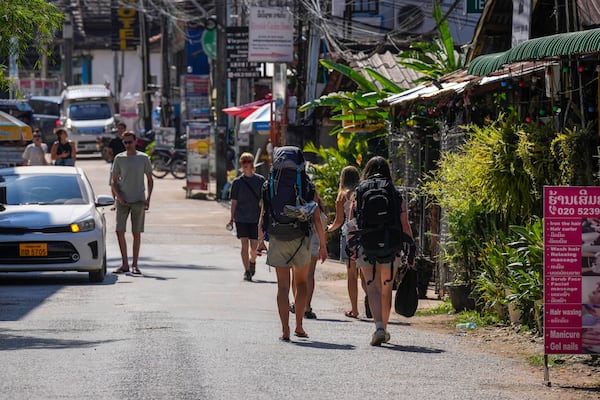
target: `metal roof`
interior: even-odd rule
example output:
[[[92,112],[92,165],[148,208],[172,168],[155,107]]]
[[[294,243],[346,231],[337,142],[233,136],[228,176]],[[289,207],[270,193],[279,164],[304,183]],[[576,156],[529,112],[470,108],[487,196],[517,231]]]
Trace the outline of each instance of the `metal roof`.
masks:
[[[394,54],[389,51],[380,54],[376,53],[368,56],[361,52],[355,55],[349,64],[352,68],[361,72],[368,80],[373,81],[373,79],[365,70],[365,68],[370,68],[395,83],[399,86],[405,88],[412,88],[418,85],[413,82],[424,75],[420,73],[399,64],[399,58]],[[378,82],[374,83],[379,86]]]
[[[532,60],[541,60],[546,58],[577,54],[600,52],[600,28],[591,30],[558,34],[532,39],[522,43],[504,52],[485,55],[480,56],[474,59],[468,66],[468,73],[474,75],[487,75],[499,69],[504,65],[519,61]]]
[[[428,101],[436,100],[446,95],[463,93],[464,91],[469,89],[499,82],[508,78],[512,78],[529,75],[545,69],[551,62],[540,62],[524,61],[510,64],[493,72],[490,76],[478,76],[475,74],[469,74],[466,69],[462,69],[458,70],[439,78],[435,83],[431,82],[420,85],[414,88],[398,94],[389,97],[379,102],[380,106],[400,107],[419,101]]]

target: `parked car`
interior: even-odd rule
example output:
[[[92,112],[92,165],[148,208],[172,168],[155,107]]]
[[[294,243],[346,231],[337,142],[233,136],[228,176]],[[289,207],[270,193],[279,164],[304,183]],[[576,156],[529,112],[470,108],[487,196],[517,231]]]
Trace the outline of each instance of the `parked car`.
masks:
[[[74,167],[55,166],[0,168],[0,272],[51,271],[70,271],[87,272],[91,282],[102,282],[106,274],[106,229],[104,212],[99,208],[115,204],[111,195],[101,195],[95,198],[91,184],[82,169]]]
[[[31,96],[28,101],[30,106],[33,111],[32,122],[32,127],[41,129],[43,142],[47,144],[49,149],[56,138],[53,131],[61,125],[60,116],[62,104],[62,98],[59,96]]]

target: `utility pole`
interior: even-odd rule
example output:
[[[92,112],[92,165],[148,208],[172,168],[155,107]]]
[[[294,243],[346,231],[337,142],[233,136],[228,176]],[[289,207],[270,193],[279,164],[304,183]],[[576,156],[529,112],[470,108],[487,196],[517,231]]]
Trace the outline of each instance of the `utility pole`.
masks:
[[[73,84],[73,71],[72,67],[73,51],[73,26],[70,12],[66,17],[63,24],[63,57],[64,55],[63,64],[63,74],[64,83],[68,86]]]
[[[145,15],[144,0],[140,0],[139,24],[140,34],[140,52],[142,67],[142,94],[144,114],[143,116],[144,128],[146,132],[152,129],[151,100],[151,93],[149,89],[150,77],[150,64],[148,50],[147,20]]]
[[[170,99],[171,95],[170,78],[171,55],[169,48],[170,38],[169,31],[170,33],[169,22],[166,16],[161,16],[161,49],[162,71],[161,96],[161,126],[168,127],[172,126],[171,121]]]
[[[217,56],[214,63],[213,80],[213,84],[216,91],[215,115],[216,121],[216,163],[216,172],[217,194],[220,194],[227,181],[226,158],[226,153],[228,145],[226,141],[226,131],[227,125],[226,114],[220,110],[227,107],[226,70],[226,35],[227,19],[229,4],[229,0],[216,2],[217,34]]]

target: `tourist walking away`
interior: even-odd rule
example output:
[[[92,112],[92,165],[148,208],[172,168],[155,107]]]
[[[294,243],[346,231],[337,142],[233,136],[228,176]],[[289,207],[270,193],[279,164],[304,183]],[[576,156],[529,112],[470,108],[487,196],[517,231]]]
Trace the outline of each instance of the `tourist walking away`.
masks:
[[[25,160],[25,165],[35,166],[36,165],[47,165],[48,163],[46,159],[47,148],[46,144],[42,142],[42,135],[39,129],[35,128],[33,131],[33,141],[31,144],[27,145],[21,157]]]
[[[127,150],[116,155],[113,162],[112,188],[116,196],[116,233],[122,259],[121,266],[112,272],[116,274],[126,273],[130,271],[132,275],[142,275],[138,265],[138,261],[141,243],[141,234],[144,230],[145,211],[149,209],[151,196],[153,189],[152,167],[148,156],[144,153],[136,150],[135,143],[135,134],[131,131],[126,131],[123,135],[123,143]],[[125,236],[127,221],[130,216],[133,241],[131,271],[129,266],[126,240]],[[144,182],[144,174],[146,178],[146,188]]]
[[[293,274],[296,286],[295,309],[296,326],[294,332],[295,336],[303,338],[309,337],[303,327],[303,318],[307,303],[307,285],[309,266],[311,256],[310,239],[311,224],[313,224],[319,239],[319,249],[318,258],[323,262],[327,256],[325,235],[320,219],[320,211],[318,207],[316,191],[305,170],[305,159],[301,150],[293,145],[273,148],[272,163],[268,179],[263,186],[262,194],[263,202],[260,225],[259,239],[263,238],[264,232],[268,233],[269,241],[266,264],[275,267],[277,279],[277,304],[282,330],[280,340],[290,341],[289,313],[289,298],[291,279],[290,273]]]
[[[58,128],[55,132],[57,139],[53,144],[51,150],[51,159],[55,165],[70,166],[74,166],[76,159],[76,148],[75,143],[68,139],[68,135],[67,131],[63,128]]]
[[[387,329],[391,309],[392,299],[393,275],[394,261],[403,248],[405,243],[412,243],[412,233],[408,220],[406,205],[400,194],[393,185],[389,165],[383,157],[376,156],[368,161],[361,176],[361,182],[356,189],[354,202],[351,213],[351,218],[356,218],[357,229],[354,234],[349,231],[349,242],[353,245],[358,240],[356,262],[358,267],[367,281],[367,290],[369,302],[376,329],[372,336],[370,344],[376,346],[389,342],[390,335]]]
[[[114,159],[115,156],[120,153],[126,151],[125,146],[123,143],[123,135],[126,130],[127,125],[123,122],[119,122],[117,125],[116,137],[110,140],[107,150],[107,157],[111,162],[111,166],[109,174],[109,184],[112,190],[112,171]],[[113,189],[112,195],[116,200],[116,194]]]
[[[123,138],[122,136],[127,129],[127,125],[123,122],[119,122],[117,125],[116,137],[111,139],[108,145],[108,159],[112,161],[116,155],[126,150],[123,144]]]
[[[347,269],[347,288],[351,306],[350,310],[345,311],[345,315],[350,318],[359,318],[358,301],[358,284],[359,272],[356,266],[355,254],[348,254],[347,245],[347,236],[349,228],[351,224],[349,219],[350,211],[354,198],[354,192],[360,181],[360,174],[357,168],[353,166],[347,166],[341,170],[338,193],[336,199],[336,212],[334,221],[327,228],[327,232],[333,232],[341,227],[340,244],[340,260],[345,262]],[[368,303],[368,296],[365,296],[365,313],[368,318],[372,318]],[[365,293],[367,293],[365,280],[361,277],[361,284]]]
[[[312,302],[315,286],[315,279],[316,267],[319,256],[320,241],[314,225],[311,225],[310,240],[311,255],[307,280],[307,300],[304,315],[305,319],[315,319],[318,317],[312,308]],[[317,195],[317,204],[319,208],[321,224],[324,231],[327,229],[327,216],[321,198]],[[292,274],[292,290],[294,298],[294,302],[297,293],[297,289],[295,280]],[[295,303],[290,303],[290,312],[295,313]]]
[[[232,183],[231,190],[231,203],[229,224],[235,223],[237,237],[241,243],[241,257],[244,270],[244,280],[251,281],[255,273],[258,242],[258,223],[260,218],[261,204],[261,192],[265,179],[261,174],[255,174],[254,157],[251,153],[245,152],[239,158],[242,174],[235,178]]]

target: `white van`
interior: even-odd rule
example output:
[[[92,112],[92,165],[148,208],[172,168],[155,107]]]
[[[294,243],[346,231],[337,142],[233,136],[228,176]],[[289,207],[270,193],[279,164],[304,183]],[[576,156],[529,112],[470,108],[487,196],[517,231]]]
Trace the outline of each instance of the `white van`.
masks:
[[[103,85],[77,85],[75,86],[69,86],[63,91],[61,96],[63,102],[61,110],[61,119],[62,125],[68,132],[70,139],[76,142],[78,152],[85,153],[97,152],[97,138],[106,135],[112,135],[112,131],[115,126],[115,104],[114,97],[111,91]]]

